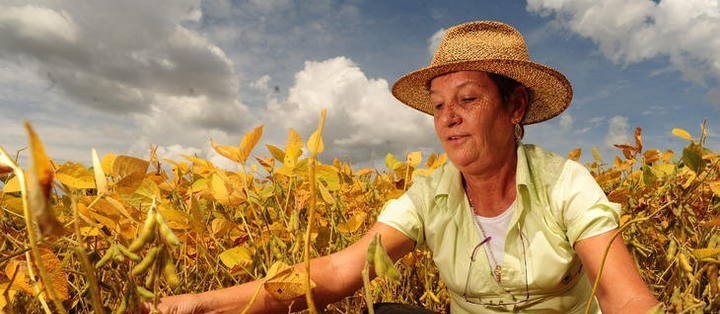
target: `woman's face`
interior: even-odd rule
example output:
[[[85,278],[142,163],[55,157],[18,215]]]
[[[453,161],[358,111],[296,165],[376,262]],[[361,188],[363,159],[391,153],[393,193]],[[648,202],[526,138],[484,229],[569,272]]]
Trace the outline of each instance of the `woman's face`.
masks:
[[[436,132],[451,161],[461,170],[483,170],[483,167],[492,167],[498,162],[497,158],[506,158],[507,149],[515,150],[514,129],[514,122],[520,120],[526,106],[507,106],[503,105],[501,96],[496,85],[485,72],[473,71],[462,71],[447,74],[434,78],[430,85],[430,100],[435,107],[434,122]],[[513,94],[510,101],[516,98]]]

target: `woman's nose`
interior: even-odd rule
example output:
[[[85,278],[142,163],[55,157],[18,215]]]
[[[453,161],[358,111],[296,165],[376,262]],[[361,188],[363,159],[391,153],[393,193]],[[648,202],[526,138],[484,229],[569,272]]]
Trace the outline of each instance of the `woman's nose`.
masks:
[[[451,127],[460,123],[461,119],[461,118],[458,114],[457,110],[457,106],[454,104],[447,104],[444,109],[443,107],[441,118],[441,123],[447,127]]]

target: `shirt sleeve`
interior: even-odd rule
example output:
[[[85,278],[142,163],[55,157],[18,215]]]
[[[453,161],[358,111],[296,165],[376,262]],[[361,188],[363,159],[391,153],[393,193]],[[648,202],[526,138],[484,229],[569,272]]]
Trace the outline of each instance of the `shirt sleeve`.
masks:
[[[554,205],[561,210],[568,240],[573,247],[576,241],[587,238],[607,232],[617,228],[619,224],[620,210],[620,205],[609,201],[603,191],[586,168],[577,162],[569,160],[565,164],[561,175],[554,189],[553,194]]]
[[[415,241],[416,246],[419,246],[424,243],[424,236],[422,219],[418,213],[414,204],[410,197],[406,194],[403,194],[400,198],[388,201],[379,215],[377,221],[388,225],[396,229]]]

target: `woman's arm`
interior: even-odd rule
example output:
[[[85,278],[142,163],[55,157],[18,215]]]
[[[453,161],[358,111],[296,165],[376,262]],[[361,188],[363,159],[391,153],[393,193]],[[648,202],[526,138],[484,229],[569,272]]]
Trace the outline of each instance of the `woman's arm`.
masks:
[[[311,260],[311,278],[317,285],[313,290],[313,295],[318,305],[323,306],[349,296],[362,286],[361,271],[366,260],[367,248],[376,233],[381,234],[383,245],[394,262],[411,251],[414,246],[414,241],[394,228],[378,222],[360,239],[343,250],[330,255],[316,258]],[[167,297],[162,299],[158,307],[161,313],[175,313],[179,314],[202,313],[239,313],[248,304],[257,288],[262,284],[262,280],[256,280],[245,284],[198,294],[190,294]],[[259,294],[248,313],[287,313],[292,302],[293,311],[305,307],[305,301],[304,296],[291,301],[283,302],[274,299],[261,287]],[[294,266],[297,270],[304,271],[304,262]]]
[[[657,299],[653,296],[637,271],[634,261],[620,235],[611,244],[607,259],[599,282],[596,294],[603,314],[624,313],[646,313],[650,308],[658,303]],[[581,259],[588,276],[593,284],[600,269],[606,247],[616,233],[617,229],[605,233],[577,241],[574,246],[576,251]]]

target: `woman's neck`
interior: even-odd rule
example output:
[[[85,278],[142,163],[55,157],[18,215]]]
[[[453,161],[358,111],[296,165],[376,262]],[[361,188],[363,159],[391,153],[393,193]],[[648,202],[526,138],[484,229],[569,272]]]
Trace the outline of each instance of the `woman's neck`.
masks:
[[[494,167],[487,167],[481,172],[470,173],[462,170],[463,185],[470,202],[474,208],[475,214],[487,217],[493,217],[503,213],[513,202],[516,197],[516,178],[517,155],[515,150],[508,157]]]

